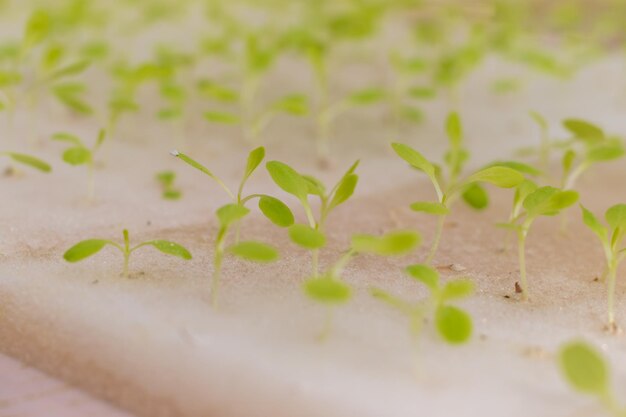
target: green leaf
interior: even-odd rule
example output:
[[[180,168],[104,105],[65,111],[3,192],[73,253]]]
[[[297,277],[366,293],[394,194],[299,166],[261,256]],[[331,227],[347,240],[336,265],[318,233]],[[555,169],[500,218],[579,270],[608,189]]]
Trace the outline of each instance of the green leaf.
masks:
[[[547,131],[547,130],[549,126],[546,120],[542,115],[537,112],[533,111],[530,111],[529,113],[531,117],[540,128],[543,131]]]
[[[410,205],[410,208],[415,211],[435,215],[447,215],[449,212],[449,210],[444,204],[436,202],[415,202]]]
[[[242,185],[246,181],[261,163],[265,156],[265,148],[261,146],[251,151],[248,157],[243,179],[242,180]]]
[[[436,90],[432,88],[428,87],[424,87],[414,86],[416,87],[411,87],[408,91],[408,95],[413,98],[418,99],[430,99],[435,97],[436,95]]]
[[[489,197],[485,189],[480,184],[475,183],[470,185],[467,189],[465,189],[462,195],[463,199],[468,205],[477,210],[481,210],[487,207],[489,203]]]
[[[584,224],[588,227],[599,237],[601,241],[606,243],[608,239],[608,231],[606,227],[602,225],[593,213],[581,205],[581,209],[583,214],[583,220]]]
[[[567,150],[564,154],[562,158],[562,165],[564,173],[565,174],[566,174],[571,171],[574,162],[576,157],[576,152],[572,150]]]
[[[227,250],[234,255],[243,259],[255,262],[266,263],[275,261],[279,258],[278,252],[274,247],[260,242],[252,241],[244,241],[230,246]]]
[[[579,119],[575,119],[571,118],[563,121],[563,125],[574,137],[588,141],[599,141],[603,139],[605,135],[602,129],[595,125],[589,122]]]
[[[286,192],[296,196],[301,202],[305,202],[308,194],[308,187],[307,182],[296,170],[281,162],[275,161],[271,161],[266,164],[266,167],[272,178],[277,185]]]
[[[618,159],[624,156],[625,151],[622,144],[618,142],[615,143],[598,145],[593,147],[589,150],[585,156],[585,159],[589,162],[593,163],[598,162],[603,162]]]
[[[192,255],[187,249],[180,245],[174,242],[163,240],[154,240],[152,241],[146,242],[142,245],[150,245],[154,247],[163,253],[179,257],[183,259],[188,260],[192,259]]]
[[[504,188],[509,188],[514,187],[524,181],[524,176],[516,170],[514,169],[502,166],[493,166],[478,171],[467,178],[463,183],[463,185],[468,185],[477,182],[485,182]]]
[[[48,13],[42,10],[35,10],[30,16],[26,24],[23,41],[25,48],[29,48],[43,41],[50,33],[52,26],[51,18]]]
[[[537,184],[529,180],[525,180],[517,186],[514,197],[514,204],[516,207],[525,200],[525,198],[533,192],[538,188]]]
[[[541,170],[538,169],[528,164],[520,162],[514,161],[499,161],[491,164],[488,166],[501,166],[510,168],[515,170],[521,173],[533,176],[537,176],[541,174]]]
[[[459,279],[452,281],[448,282],[443,286],[441,294],[441,298],[442,302],[444,302],[452,299],[456,299],[468,297],[470,295],[474,292],[474,283],[467,279]]]
[[[416,248],[421,242],[421,237],[417,232],[409,231],[394,231],[379,237],[374,235],[360,234],[354,235],[351,240],[351,246],[356,252],[376,254],[382,256],[388,256],[401,255],[409,252]]]
[[[50,80],[56,80],[65,77],[79,74],[85,71],[89,66],[91,62],[83,60],[70,64],[55,71],[49,76]]]
[[[277,110],[296,116],[303,116],[307,114],[309,110],[308,100],[306,96],[299,94],[293,94],[284,97],[275,103],[274,103],[272,107]]]
[[[432,292],[437,292],[439,288],[439,273],[434,269],[427,265],[421,264],[409,265],[405,270],[410,276],[426,285]]]
[[[446,132],[450,141],[452,148],[458,148],[461,146],[463,133],[462,128],[461,121],[459,115],[455,112],[451,112],[448,116],[446,122]]]
[[[294,224],[294,217],[289,207],[279,200],[270,196],[264,195],[260,197],[258,204],[260,210],[271,222],[280,227],[288,227]]]
[[[333,209],[348,200],[353,194],[358,182],[358,176],[355,174],[350,174],[343,177],[338,186],[328,206],[329,211]]]
[[[375,88],[370,88],[366,89],[360,90],[354,92],[349,95],[348,100],[356,105],[365,105],[372,104],[378,102],[382,100],[386,97],[386,93],[384,90]]]
[[[289,236],[293,242],[307,249],[318,249],[326,245],[326,236],[321,232],[312,228],[307,225],[299,224],[295,224],[289,227]]]
[[[322,277],[320,278],[315,278],[305,281],[304,286],[305,293],[314,300],[321,303],[334,305],[346,303],[351,298],[351,288],[343,282],[331,277]]]
[[[82,141],[75,135],[67,133],[61,132],[62,133],[57,133],[52,136],[52,139],[57,141],[66,142],[73,144],[77,146],[82,146]]]
[[[548,186],[539,188],[525,198],[522,206],[527,210],[529,217],[536,217],[542,215],[555,215],[560,211],[572,205],[578,201],[578,193],[574,191],[562,191],[556,188]]]
[[[103,247],[111,242],[107,240],[93,239],[88,239],[90,240],[85,240],[78,243],[73,246],[64,253],[63,257],[66,261],[74,263],[82,260],[95,254],[100,251]]]
[[[220,222],[221,226],[225,228],[244,217],[249,213],[249,209],[241,205],[237,204],[227,204],[217,209],[216,214]]]
[[[171,154],[176,157],[182,160],[189,165],[204,173],[214,180],[219,181],[217,177],[209,170],[204,166],[198,162],[186,155],[177,151],[172,151]]]
[[[381,289],[377,288],[371,288],[370,293],[373,297],[407,314],[411,314],[414,310],[411,304],[399,298],[394,296],[387,292]]]
[[[240,123],[240,117],[232,113],[211,111],[203,113],[203,116],[207,121],[215,123],[230,124],[236,124]]]
[[[235,102],[239,99],[239,95],[236,91],[226,87],[218,85],[211,81],[203,80],[198,85],[198,89],[200,93],[208,97],[220,102],[229,103]]]
[[[73,94],[71,94],[60,92],[55,89],[54,92],[55,96],[60,102],[71,110],[79,114],[84,115],[89,115],[93,113],[93,108],[87,103],[80,98]]]
[[[92,156],[91,151],[83,146],[78,146],[67,149],[63,154],[62,157],[65,162],[71,165],[81,165],[86,163],[91,160]]]
[[[586,343],[581,341],[575,341],[567,344],[561,348],[559,355],[559,363],[562,373],[569,384],[576,390],[585,393],[599,396],[604,398],[609,391],[609,371],[605,362],[601,354],[592,347]]]
[[[605,215],[607,222],[613,230],[618,229],[616,228],[626,229],[626,204],[618,204],[613,206],[608,209]]]
[[[471,336],[473,328],[471,317],[464,311],[456,307],[443,305],[437,308],[435,315],[436,326],[439,333],[442,336],[444,340],[451,344],[461,344],[469,340]]]
[[[435,179],[435,167],[420,153],[407,145],[399,143],[392,143],[392,147],[396,154],[414,168],[424,172],[426,174],[432,179]]]
[[[316,195],[321,197],[325,196],[325,191],[326,193],[325,187],[321,181],[314,177],[310,175],[301,175],[305,180],[307,184],[307,190],[308,194]]]
[[[2,154],[6,155],[16,162],[29,166],[43,172],[51,172],[51,166],[45,162],[40,159],[26,154],[9,152]]]

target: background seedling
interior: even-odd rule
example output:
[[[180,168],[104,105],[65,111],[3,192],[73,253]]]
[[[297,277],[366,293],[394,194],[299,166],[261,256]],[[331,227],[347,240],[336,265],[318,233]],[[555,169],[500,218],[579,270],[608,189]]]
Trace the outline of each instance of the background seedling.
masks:
[[[232,199],[232,203],[220,207],[216,212],[219,223],[219,227],[214,246],[214,268],[211,289],[211,301],[213,306],[217,307],[218,294],[221,277],[222,264],[225,254],[229,253],[243,259],[261,263],[272,262],[278,259],[278,252],[274,247],[267,244],[255,241],[239,241],[240,229],[240,221],[250,213],[249,209],[245,207],[246,203],[253,199],[258,199],[258,205],[260,210],[271,222],[280,227],[288,227],[294,224],[294,218],[290,209],[280,200],[271,196],[262,194],[253,194],[243,197],[243,190],[246,182],[265,157],[265,150],[262,146],[250,152],[244,174],[235,194],[223,181],[204,166],[186,155],[177,151],[173,151],[172,155],[177,157],[196,169],[204,173],[217,183],[228,195]],[[235,242],[231,245],[226,247],[226,241],[230,231],[235,226]]]
[[[507,223],[499,224],[499,226],[507,228],[516,231],[518,236],[518,250],[522,296],[525,301],[529,299],[529,292],[526,273],[525,250],[526,238],[531,227],[535,220],[541,216],[555,216],[568,207],[574,204],[578,201],[578,193],[571,190],[562,190],[550,186],[538,187],[530,181],[526,180],[516,191],[514,200],[512,220]]]
[[[580,393],[596,397],[613,416],[618,417],[622,417],[626,416],[626,409],[618,404],[616,400],[611,387],[610,372],[608,365],[602,355],[594,348],[588,344],[582,341],[571,341],[561,347],[558,357],[558,364],[564,378],[573,389]]]
[[[581,206],[584,222],[600,240],[603,248],[606,263],[603,278],[608,279],[607,283],[608,299],[608,330],[615,332],[618,328],[615,321],[614,308],[614,300],[617,269],[626,256],[626,247],[623,247],[626,234],[626,204],[618,204],[606,210],[605,217],[608,226],[603,225],[590,211]]]
[[[348,200],[353,194],[358,182],[358,176],[354,173],[360,161],[355,162],[329,192],[319,180],[309,175],[303,175],[284,163],[276,161],[269,161],[266,166],[274,182],[286,192],[295,196],[299,201],[305,212],[308,224],[295,224],[290,226],[289,235],[292,241],[302,247],[312,252],[312,276],[318,276],[318,264],[319,250],[326,245],[325,226],[328,216],[334,209]],[[319,198],[319,206],[318,217],[314,215],[312,207],[309,202],[310,194]]]
[[[450,304],[451,301],[467,297],[473,293],[474,287],[473,283],[467,279],[455,279],[444,284],[440,282],[439,272],[427,265],[418,264],[407,267],[405,271],[412,278],[417,280],[426,286],[430,293],[429,298],[414,303],[404,300],[378,288],[372,288],[371,293],[374,297],[397,309],[408,317],[412,335],[416,338],[421,334],[424,322],[429,317],[433,316],[436,329],[439,334],[447,343],[455,345],[467,342],[471,336],[473,327],[471,316],[463,310]]]
[[[90,239],[82,241],[73,246],[65,252],[63,256],[66,261],[73,263],[83,260],[97,253],[107,245],[110,245],[118,249],[122,252],[124,258],[122,276],[129,277],[129,262],[131,254],[138,249],[145,246],[152,246],[158,250],[166,254],[176,256],[185,260],[190,260],[192,256],[189,251],[179,244],[170,241],[162,240],[153,240],[144,242],[132,247],[130,245],[129,235],[128,231],[124,228],[123,235],[124,240],[122,245],[110,240],[100,239]]]
[[[326,306],[327,310],[326,320],[324,328],[320,335],[320,339],[325,339],[330,333],[332,326],[334,309],[339,305],[345,304],[351,298],[352,290],[351,286],[341,279],[343,272],[348,263],[357,254],[371,254],[381,256],[398,256],[408,253],[413,250],[420,244],[421,238],[417,232],[409,231],[394,231],[381,236],[368,235],[364,234],[354,235],[351,240],[351,247],[326,271],[320,275],[315,275],[304,282],[304,291],[308,297]]]
[[[182,197],[182,193],[174,184],[176,177],[175,172],[171,171],[162,171],[157,173],[155,177],[161,188],[162,192],[162,198],[169,200],[177,200]]]
[[[481,183],[489,183],[504,188],[515,187],[524,180],[524,176],[517,170],[504,165],[490,166],[479,170],[461,180],[458,179],[469,156],[469,154],[462,144],[462,131],[460,119],[456,113],[451,113],[448,117],[446,125],[450,146],[444,158],[448,173],[447,180],[443,178],[442,168],[430,162],[420,153],[407,145],[393,142],[392,147],[396,153],[412,167],[425,173],[434,187],[437,197],[437,202],[420,201],[414,203],[410,206],[412,210],[438,216],[438,224],[430,251],[425,262],[429,265],[435,256],[441,237],[446,218],[455,202],[460,197],[474,209],[484,209],[488,202],[486,191],[482,188]]]
[[[65,162],[73,166],[86,165],[88,173],[87,196],[89,201],[93,201],[95,197],[95,156],[101,147],[106,135],[105,130],[101,129],[94,145],[92,148],[87,147],[81,139],[74,135],[67,133],[58,133],[53,136],[53,140],[67,143],[71,146],[64,151],[62,158]]]
[[[51,168],[49,164],[40,159],[33,156],[21,153],[9,152],[0,152],[0,156],[6,156],[12,161],[16,163],[22,164],[46,173],[50,172]],[[11,166],[7,171],[7,175],[13,175],[14,170]]]

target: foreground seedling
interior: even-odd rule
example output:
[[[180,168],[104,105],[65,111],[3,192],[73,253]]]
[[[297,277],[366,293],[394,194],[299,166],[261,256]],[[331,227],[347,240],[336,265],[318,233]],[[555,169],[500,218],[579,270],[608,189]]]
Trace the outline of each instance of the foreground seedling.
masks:
[[[613,393],[610,380],[610,371],[606,362],[601,353],[587,343],[580,341],[573,341],[564,345],[560,350],[558,357],[558,364],[565,379],[573,389],[583,394],[589,395],[597,398],[603,405],[610,414],[616,417],[622,417],[626,416],[626,409],[618,404]]]
[[[578,193],[571,190],[564,191],[554,187],[549,186],[539,187],[528,179],[519,185],[515,194],[511,220],[507,223],[497,225],[517,232],[518,240],[518,249],[522,300],[529,300],[529,290],[527,280],[525,256],[525,248],[527,235],[532,225],[537,218],[541,216],[555,216],[578,201]]]
[[[306,295],[315,301],[324,305],[327,309],[327,316],[324,328],[320,335],[320,339],[325,339],[331,331],[334,310],[337,306],[347,303],[351,297],[352,289],[342,278],[343,272],[348,263],[357,254],[371,254],[379,256],[399,256],[410,252],[420,244],[421,238],[417,232],[409,231],[396,231],[380,236],[362,234],[353,236],[351,240],[351,247],[326,271],[320,275],[314,275],[303,284]]]
[[[511,188],[516,186],[524,180],[524,176],[516,169],[502,165],[490,166],[477,171],[463,179],[459,179],[469,154],[462,141],[462,130],[460,120],[456,113],[451,113],[447,119],[446,128],[448,134],[450,147],[444,158],[448,173],[447,178],[443,178],[442,169],[429,161],[420,153],[407,145],[393,142],[392,147],[399,157],[406,161],[412,167],[425,173],[434,187],[437,197],[437,202],[420,201],[414,203],[410,206],[412,210],[438,216],[438,224],[433,242],[425,263],[430,265],[438,248],[446,218],[455,202],[462,197],[467,204],[476,209],[484,209],[488,204],[488,197],[486,191],[480,184],[489,183],[502,188]]]
[[[275,183],[286,192],[295,196],[299,201],[305,212],[308,224],[294,224],[289,227],[289,236],[293,242],[311,252],[312,256],[312,276],[318,276],[318,264],[319,250],[326,245],[325,226],[328,216],[334,209],[348,200],[353,194],[358,182],[358,176],[354,173],[360,161],[355,162],[329,192],[319,180],[309,175],[303,175],[284,163],[276,161],[269,161],[266,167]],[[311,195],[319,198],[319,211],[317,216],[314,215],[309,199]]]
[[[101,147],[105,139],[106,135],[105,130],[101,129],[93,147],[86,146],[82,140],[76,136],[68,133],[58,133],[53,136],[53,140],[67,143],[71,146],[65,150],[62,156],[63,161],[73,166],[87,165],[88,174],[87,197],[89,201],[93,201],[95,197],[95,156]]]
[[[139,248],[147,246],[151,246],[166,254],[176,256],[185,260],[190,260],[192,256],[189,251],[179,244],[170,241],[162,240],[153,240],[144,242],[132,247],[130,245],[129,235],[128,231],[124,228],[123,233],[124,241],[122,245],[110,240],[100,239],[90,239],[82,241],[73,246],[65,252],[63,256],[66,261],[73,263],[80,261],[97,253],[107,245],[110,245],[118,249],[122,252],[124,258],[123,265],[122,276],[129,277],[129,262],[131,254]]]
[[[420,264],[407,267],[405,271],[409,276],[425,285],[431,293],[427,299],[416,302],[410,302],[378,288],[371,288],[371,295],[395,308],[408,317],[411,334],[417,339],[421,333],[425,320],[430,317],[434,317],[434,321],[437,332],[447,343],[455,345],[467,342],[471,336],[473,326],[471,316],[463,310],[450,304],[450,302],[470,296],[474,289],[473,283],[467,279],[458,279],[442,284],[438,272],[429,266]]]
[[[27,166],[43,172],[47,173],[51,171],[51,166],[47,163],[40,159],[33,156],[21,153],[9,152],[0,152],[0,156],[6,156],[13,162]],[[14,171],[11,167],[7,170],[8,176]]]
[[[265,150],[262,146],[250,152],[244,174],[235,194],[223,181],[204,166],[186,155],[177,151],[173,151],[172,155],[177,157],[196,169],[204,173],[218,184],[227,194],[233,202],[217,209],[216,213],[219,223],[219,227],[214,246],[213,273],[211,289],[211,301],[213,306],[217,307],[218,295],[223,261],[226,254],[231,254],[246,260],[261,263],[273,262],[278,259],[278,252],[273,246],[257,241],[239,241],[241,220],[251,211],[244,205],[254,199],[258,199],[258,206],[261,211],[271,222],[280,227],[288,227],[294,224],[294,218],[290,209],[281,201],[271,196],[262,194],[253,194],[243,197],[243,190],[246,183],[249,178],[263,160],[265,156]],[[234,244],[226,246],[229,233],[234,227],[235,231]]]
[[[615,321],[614,305],[616,278],[617,271],[620,264],[626,257],[626,247],[623,246],[626,235],[626,204],[618,204],[608,209],[605,214],[607,225],[603,225],[590,211],[581,206],[584,223],[597,235],[601,242],[605,256],[606,263],[603,278],[607,279],[608,305],[608,330],[615,332],[618,328]]]

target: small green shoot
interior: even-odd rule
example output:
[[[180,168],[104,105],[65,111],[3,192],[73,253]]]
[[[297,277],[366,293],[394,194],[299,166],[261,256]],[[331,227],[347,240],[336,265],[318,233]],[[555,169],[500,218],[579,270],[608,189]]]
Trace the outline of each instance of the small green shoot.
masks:
[[[182,192],[174,184],[176,177],[175,172],[171,171],[161,171],[156,174],[155,179],[159,184],[161,188],[162,194],[162,198],[168,200],[179,200],[182,196]]]
[[[603,225],[594,215],[591,211],[581,206],[584,224],[598,237],[602,245],[605,257],[606,266],[602,276],[607,283],[608,301],[608,323],[607,327],[609,331],[615,332],[618,328],[615,320],[614,305],[616,278],[618,268],[620,264],[626,257],[626,246],[624,246],[624,239],[626,236],[626,204],[617,204],[608,209],[605,214],[606,225]]]
[[[73,263],[81,261],[97,253],[107,245],[113,246],[121,251],[124,259],[123,264],[122,276],[129,277],[129,263],[131,254],[139,248],[147,246],[151,246],[163,253],[181,258],[185,260],[193,259],[191,253],[181,245],[167,240],[154,240],[143,242],[131,248],[130,243],[128,230],[123,229],[123,244],[104,239],[90,239],[79,242],[70,248],[64,253],[63,258],[68,262]]]
[[[8,157],[12,161],[33,168],[42,172],[47,173],[52,170],[50,165],[44,161],[36,157],[27,154],[12,152],[0,152],[0,156],[4,156]]]
[[[407,267],[405,271],[409,276],[425,285],[428,289],[430,294],[428,298],[414,303],[405,300],[378,288],[371,288],[371,295],[395,308],[407,316],[412,334],[416,339],[420,335],[425,321],[428,317],[432,317],[437,331],[444,341],[455,346],[466,342],[471,338],[473,328],[471,316],[463,310],[451,304],[450,302],[470,296],[474,290],[473,282],[463,278],[453,280],[442,284],[438,272],[430,266],[419,264]]]

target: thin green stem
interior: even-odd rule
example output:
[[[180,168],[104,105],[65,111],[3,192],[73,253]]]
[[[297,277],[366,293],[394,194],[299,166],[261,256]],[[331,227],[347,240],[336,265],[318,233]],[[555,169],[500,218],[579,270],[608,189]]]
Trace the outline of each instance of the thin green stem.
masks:
[[[334,315],[334,311],[332,306],[328,306],[326,310],[325,320],[324,321],[324,325],[317,339],[321,342],[325,341],[329,336],[332,330],[333,324]]]
[[[527,278],[525,256],[525,243],[526,239],[527,229],[523,229],[518,232],[518,250],[519,262],[520,278],[522,293],[522,301],[528,301],[529,297],[529,292]]]
[[[93,160],[91,159],[89,160],[87,170],[88,168],[87,198],[91,203],[95,198],[95,177],[94,173],[95,169]]]
[[[220,283],[221,275],[222,264],[224,255],[224,239],[227,233],[227,228],[222,228],[218,234],[216,241],[215,247],[214,262],[214,268],[211,287],[211,302],[212,306],[216,309],[218,308],[218,295]]]
[[[124,256],[123,275],[125,277],[129,277],[129,263],[130,253],[131,255],[132,251],[130,248],[129,234],[128,230],[124,229],[123,231],[124,243],[123,249],[122,251]]]
[[[435,235],[431,248],[425,262],[428,266],[431,264],[438,249],[446,219],[447,215],[441,215],[438,219]]]
[[[614,326],[615,324],[614,301],[615,289],[616,281],[617,263],[614,258],[610,262],[608,266],[608,273],[607,288],[608,296],[607,294],[608,319],[608,323],[609,327]]]

